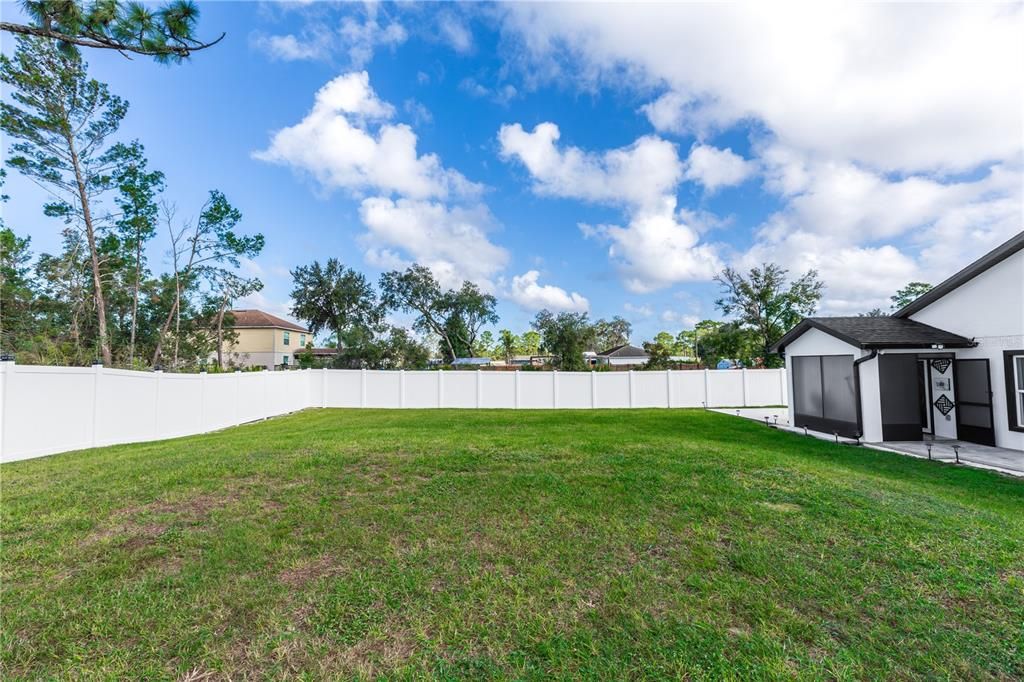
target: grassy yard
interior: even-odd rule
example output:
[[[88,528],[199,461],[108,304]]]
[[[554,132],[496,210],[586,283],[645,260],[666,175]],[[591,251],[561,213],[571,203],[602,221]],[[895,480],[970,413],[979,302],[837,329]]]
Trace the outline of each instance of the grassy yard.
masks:
[[[566,411],[548,412],[317,410],[200,437],[80,452],[2,466],[2,678],[184,678],[322,677],[454,678],[910,678],[1007,679],[1024,677],[1024,481],[802,438],[723,415],[698,411]]]

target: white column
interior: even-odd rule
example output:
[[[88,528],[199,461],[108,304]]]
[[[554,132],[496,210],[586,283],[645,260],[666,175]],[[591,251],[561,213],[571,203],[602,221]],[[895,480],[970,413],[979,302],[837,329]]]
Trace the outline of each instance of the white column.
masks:
[[[94,376],[94,386],[92,418],[92,426],[91,443],[94,448],[97,444],[97,430],[99,410],[99,404],[100,384],[103,368],[102,364],[93,364]]]
[[[519,410],[520,404],[520,370],[516,369],[514,372],[514,408]]]
[[[405,374],[404,369],[399,369],[399,407],[404,409],[406,400],[405,393]]]
[[[359,371],[361,371],[361,380],[360,389],[361,393],[360,398],[360,408],[366,408],[367,384],[367,371],[364,367]]]
[[[592,409],[597,407],[597,379],[596,377],[597,373],[593,370],[591,370],[591,380],[590,384],[591,392],[591,407]]]
[[[443,379],[444,375],[444,369],[439,369],[437,373],[438,377],[438,408],[442,408],[444,400],[443,398],[444,392],[444,383]]]
[[[482,396],[482,370],[478,368],[476,375],[476,407],[478,410],[481,406]]]
[[[555,369],[552,373],[552,392],[553,404],[552,409],[556,409],[558,405],[558,378],[557,380],[558,373]]]
[[[788,405],[788,389],[787,370],[784,368],[780,368],[776,371],[778,372],[780,387],[780,404],[784,405]]]
[[[742,406],[747,408],[748,382],[747,370],[745,367],[741,369]]]
[[[634,405],[634,370],[630,369],[628,372],[628,380],[629,406],[631,409]]]
[[[667,392],[667,407],[672,409],[673,405],[673,386],[671,373],[671,369],[667,369],[665,372],[666,376]]]
[[[706,367],[704,370],[704,406],[710,409],[710,372]]]
[[[321,408],[326,408],[327,404],[328,370],[325,368],[321,368],[320,373],[321,371]]]

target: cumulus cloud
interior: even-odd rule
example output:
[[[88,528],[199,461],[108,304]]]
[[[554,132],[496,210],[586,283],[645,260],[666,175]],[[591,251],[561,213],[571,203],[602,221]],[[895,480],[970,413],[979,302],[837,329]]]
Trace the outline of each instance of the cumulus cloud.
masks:
[[[576,198],[597,202],[643,206],[658,203],[665,194],[674,191],[684,171],[674,144],[654,136],[643,136],[629,146],[594,154],[573,146],[559,148],[557,143],[561,135],[558,125],[550,122],[537,124],[532,132],[525,131],[519,123],[502,126],[499,132],[500,155],[504,160],[517,159],[527,168],[534,180],[534,191],[544,195]]]
[[[662,87],[668,93],[644,109],[657,129],[695,132],[728,126],[742,119],[756,119],[788,146],[826,157],[848,159],[882,170],[967,169],[986,161],[1006,159],[1021,149],[1020,112],[1024,103],[1024,41],[1024,10],[1020,4],[961,3],[938,6],[914,4],[775,4],[577,5],[569,3],[517,3],[504,7],[506,35],[521,49],[516,61],[531,74],[543,74],[588,86],[587,77],[600,83],[621,83],[624,68],[640,88]]]
[[[888,305],[888,296],[912,278],[936,282],[1021,229],[1024,141],[1019,116],[1024,107],[1024,5],[979,3],[932,6],[905,4],[831,5],[622,5],[520,4],[505,7],[504,31],[513,46],[510,62],[530,78],[557,79],[587,90],[603,86],[633,88],[636,93],[661,92],[640,110],[659,133],[695,134],[699,141],[685,165],[684,176],[710,188],[743,181],[755,170],[764,173],[764,188],[777,197],[782,207],[757,229],[755,246],[729,257],[734,265],[776,260],[796,271],[815,266],[828,286],[822,309],[828,312],[857,312]],[[712,153],[708,141],[719,131],[739,124],[749,128],[755,157],[747,161]],[[610,226],[585,226],[585,235],[607,238],[622,234]],[[674,220],[692,224],[680,210]]]
[[[499,132],[500,154],[505,160],[516,159],[524,165],[533,179],[533,190],[540,195],[575,198],[600,203],[622,206],[630,217],[628,226],[579,224],[585,237],[604,239],[610,241],[609,256],[616,265],[627,289],[634,292],[649,292],[682,281],[709,279],[722,265],[713,246],[699,243],[699,233],[676,213],[675,190],[683,175],[683,166],[674,144],[654,136],[644,136],[628,146],[597,153],[571,147],[560,148],[556,143],[560,137],[558,125],[548,122],[539,124],[530,133],[519,124],[503,125]]]
[[[481,189],[453,169],[445,168],[436,154],[418,154],[416,135],[408,125],[386,123],[394,114],[394,106],[380,100],[369,84],[368,74],[364,71],[340,75],[317,91],[313,108],[301,122],[275,132],[267,149],[254,153],[256,159],[288,166],[311,175],[327,190],[338,188],[359,192],[370,191],[399,194],[416,198],[446,197],[450,195],[472,195]]]
[[[740,184],[752,175],[756,170],[757,165],[732,152],[730,148],[722,149],[707,145],[696,145],[691,150],[686,163],[684,178],[702,184],[708,191],[714,191],[719,188]]]
[[[410,254],[415,261],[431,268],[445,287],[456,287],[466,278],[490,289],[492,277],[508,263],[508,251],[489,242],[487,233],[494,225],[494,218],[483,204],[466,207],[448,207],[442,202],[378,197],[364,199],[360,206],[360,216],[369,232],[362,238],[370,263],[386,269],[406,267],[411,261],[399,255],[399,250]]]
[[[539,283],[540,272],[536,270],[531,270],[521,275],[514,276],[506,292],[506,296],[525,310],[531,312],[547,309],[553,312],[587,312],[589,308],[589,301],[577,292],[569,292],[562,288],[552,285]]]
[[[494,276],[508,263],[508,253],[488,239],[496,223],[488,208],[479,199],[481,187],[471,182],[454,169],[446,168],[435,154],[419,154],[416,136],[409,125],[390,123],[396,112],[394,106],[380,99],[370,85],[366,71],[343,74],[327,83],[316,94],[312,110],[298,123],[275,132],[268,147],[252,155],[259,160],[284,165],[312,176],[325,190],[342,189],[361,198],[359,214],[368,231],[360,239],[368,263],[382,269],[403,268],[415,261],[431,268],[444,286],[458,286],[465,278],[491,290]],[[420,104],[406,102],[406,109],[415,118]]]

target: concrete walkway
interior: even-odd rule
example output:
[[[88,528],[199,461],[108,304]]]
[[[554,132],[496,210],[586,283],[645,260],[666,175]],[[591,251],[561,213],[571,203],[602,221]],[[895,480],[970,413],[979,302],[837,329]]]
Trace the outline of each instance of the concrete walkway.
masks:
[[[924,441],[902,441],[875,443],[862,443],[863,447],[947,463],[956,463],[959,457],[959,464],[976,468],[991,470],[1018,477],[1024,477],[1024,452],[1016,450],[988,446],[956,440],[931,438]],[[714,411],[763,423],[767,416],[770,425],[796,433],[830,441],[837,440],[834,435],[793,427],[788,422],[788,411],[784,408],[735,408],[731,409],[714,409]],[[856,440],[839,437],[840,442],[854,444]],[[929,444],[932,448],[929,457]]]

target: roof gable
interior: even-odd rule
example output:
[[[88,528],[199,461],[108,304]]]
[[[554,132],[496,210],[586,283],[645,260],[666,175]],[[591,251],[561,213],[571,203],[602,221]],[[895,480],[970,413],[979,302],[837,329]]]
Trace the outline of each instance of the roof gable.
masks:
[[[296,331],[309,334],[309,330],[299,325],[268,313],[258,310],[232,310],[231,313],[234,319],[234,328],[238,329],[245,328],[277,328],[287,330]]]
[[[906,318],[922,310],[933,303],[1024,248],[1024,230],[983,256],[905,306],[893,314],[893,318]]]
[[[648,353],[641,348],[632,345],[628,344],[622,344],[606,350],[597,355],[601,357],[641,357],[645,358],[649,357]]]

